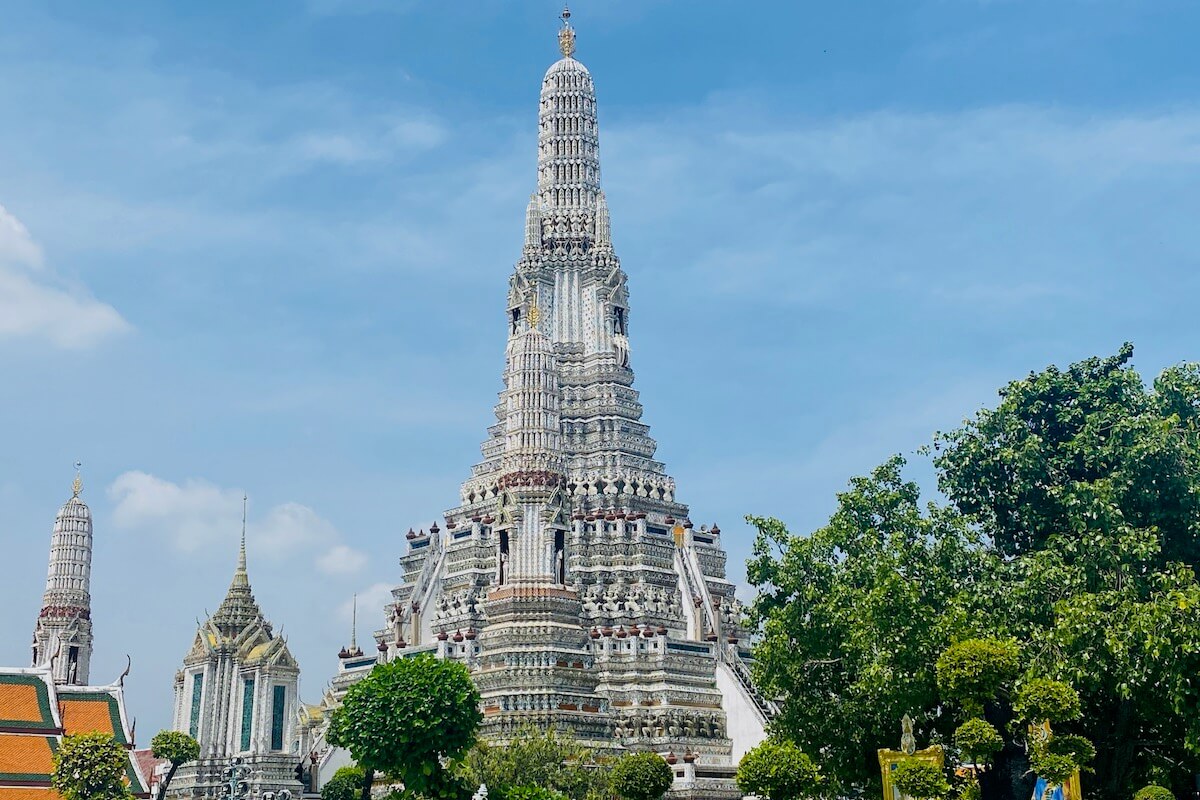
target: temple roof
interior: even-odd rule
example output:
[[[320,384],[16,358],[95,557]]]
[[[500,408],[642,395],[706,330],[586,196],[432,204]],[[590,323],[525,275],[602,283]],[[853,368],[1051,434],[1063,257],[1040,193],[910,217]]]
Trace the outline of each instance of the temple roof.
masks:
[[[49,668],[0,668],[0,800],[51,800],[58,796],[50,787],[54,753],[62,736],[83,733],[108,733],[127,749],[131,746],[132,733],[124,711],[123,690],[119,683],[109,686],[56,686]],[[126,768],[127,778],[135,795],[148,797],[145,779],[131,757]]]
[[[245,533],[243,529],[237,564],[227,594],[216,611],[200,626],[184,664],[193,664],[208,660],[216,650],[233,651],[241,664],[261,664],[298,669],[298,665],[291,653],[284,638],[273,633],[271,624],[265,617],[253,594],[247,570]]]
[[[243,532],[237,565],[227,594],[215,613],[211,617],[212,624],[226,637],[235,637],[248,626],[254,623],[263,621],[263,615],[253,595],[247,571],[245,536]]]

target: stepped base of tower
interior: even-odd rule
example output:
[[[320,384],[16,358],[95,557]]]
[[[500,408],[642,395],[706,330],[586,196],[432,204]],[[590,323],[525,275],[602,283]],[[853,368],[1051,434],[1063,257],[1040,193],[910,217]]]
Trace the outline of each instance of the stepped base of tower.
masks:
[[[772,708],[750,685],[740,608],[726,579],[719,529],[694,530],[665,512],[573,513],[564,540],[568,583],[501,583],[500,531],[486,511],[466,525],[413,534],[403,563],[406,581],[393,591],[389,628],[376,632],[383,660],[425,652],[461,661],[469,668],[482,696],[481,738],[494,744],[510,740],[524,727],[561,730],[602,754],[652,750],[667,759],[677,776],[670,798],[740,798],[732,778],[741,755],[763,739]]]
[[[229,756],[217,757],[205,757],[180,766],[168,789],[167,797],[173,800],[194,800],[219,798],[230,782],[222,776],[230,762]],[[278,792],[286,788],[296,798],[300,797],[302,787],[295,777],[295,768],[298,762],[297,757],[280,753],[276,754],[243,754],[244,764],[250,769],[245,781],[250,785],[246,797],[261,798],[265,792]]]

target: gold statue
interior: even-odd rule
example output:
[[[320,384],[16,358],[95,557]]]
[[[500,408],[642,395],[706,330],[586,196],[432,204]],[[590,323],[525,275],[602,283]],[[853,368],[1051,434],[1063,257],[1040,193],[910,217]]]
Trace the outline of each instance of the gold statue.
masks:
[[[536,294],[531,297],[528,315],[528,322],[532,330],[533,329],[537,329],[541,318],[540,310],[537,304]]]

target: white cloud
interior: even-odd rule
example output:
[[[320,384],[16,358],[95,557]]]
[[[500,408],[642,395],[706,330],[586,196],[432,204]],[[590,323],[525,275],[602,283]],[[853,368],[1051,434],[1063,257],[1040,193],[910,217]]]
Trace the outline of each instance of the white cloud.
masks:
[[[43,263],[43,254],[41,248],[32,238],[24,224],[0,204],[0,263],[30,266],[39,269]]]
[[[59,280],[45,268],[43,251],[24,225],[0,204],[0,338],[33,338],[46,340],[55,346],[66,349],[83,349],[94,345],[107,336],[128,330],[130,326],[114,308],[93,298],[83,287]]]
[[[438,146],[447,138],[447,131],[441,124],[434,120],[428,119],[415,119],[399,123],[392,127],[388,138],[398,146],[408,149],[428,149]]]
[[[318,569],[330,574],[349,574],[357,572],[366,566],[367,558],[365,554],[346,545],[336,545],[319,557],[316,562]]]
[[[169,538],[181,552],[191,553],[207,547],[233,547],[240,533],[243,491],[235,488],[223,488],[201,479],[189,479],[178,484],[141,471],[128,471],[117,477],[108,490],[109,497],[114,500],[113,521],[116,527],[140,534]],[[314,561],[321,570],[334,574],[358,572],[366,563],[366,556],[340,543],[341,536],[336,527],[309,507],[294,501],[272,506],[263,515],[252,515],[247,522],[247,547],[252,557],[262,556],[271,559],[289,559],[321,553]]]
[[[383,582],[377,582],[357,592],[357,607],[360,628],[365,631],[371,631],[381,623],[383,608],[393,601],[392,591],[394,584]],[[345,600],[338,608],[338,615],[343,621],[350,623],[353,615],[354,597]]]

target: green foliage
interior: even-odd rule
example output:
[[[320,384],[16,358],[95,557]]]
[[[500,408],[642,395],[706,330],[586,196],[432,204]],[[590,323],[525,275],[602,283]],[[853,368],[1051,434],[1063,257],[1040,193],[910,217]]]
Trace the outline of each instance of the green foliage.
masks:
[[[811,758],[792,742],[767,740],[752,749],[743,756],[738,766],[736,777],[738,787],[743,793],[755,795],[766,800],[796,800],[818,796],[822,780],[819,770]]]
[[[509,789],[504,794],[504,800],[567,800],[566,796],[558,792],[537,786],[521,786]]]
[[[1150,784],[1143,787],[1133,794],[1133,800],[1175,800],[1173,793],[1168,789],[1162,786],[1154,784]]]
[[[1048,747],[1039,746],[1031,749],[1030,756],[1030,768],[1037,775],[1045,779],[1050,785],[1060,785],[1066,782],[1078,767],[1075,761],[1068,755],[1052,752]]]
[[[321,788],[320,792],[322,800],[356,800],[361,794],[365,777],[364,770],[356,764],[339,768],[334,774]]]
[[[906,758],[894,766],[891,776],[894,786],[903,794],[918,800],[937,800],[946,796],[950,792],[950,787],[942,770],[933,764],[914,758]]]
[[[1043,678],[1035,678],[1023,682],[1018,686],[1013,702],[1013,708],[1020,719],[1033,724],[1038,724],[1048,721],[1052,723],[1075,720],[1081,716],[1080,699],[1078,693],[1068,685],[1062,682]]]
[[[1071,734],[1054,734],[1045,745],[1050,752],[1070,757],[1077,766],[1083,768],[1096,757],[1096,749],[1092,742],[1083,736]]]
[[[992,700],[1016,678],[1020,671],[1020,650],[1017,642],[991,639],[969,639],[953,644],[942,653],[936,664],[937,683],[942,697],[961,706],[969,717],[982,715],[984,703]]]
[[[999,731],[984,719],[976,718],[965,722],[954,732],[954,743],[965,761],[978,765],[984,765],[990,762],[993,756],[1003,748],[1004,741]]]
[[[151,742],[151,751],[156,758],[165,759],[170,763],[170,767],[160,786],[159,797],[165,797],[171,783],[179,766],[183,764],[198,758],[200,750],[198,742],[188,734],[176,731],[164,730],[155,735]]]
[[[492,798],[507,800],[507,791],[513,787],[538,786],[558,792],[573,800],[597,800],[608,796],[611,766],[596,759],[592,751],[572,738],[550,730],[543,732],[531,726],[519,730],[505,746],[479,743],[465,755],[458,771],[469,786],[487,785]]]
[[[168,730],[164,730],[155,735],[151,742],[151,749],[153,754],[156,758],[168,760],[172,765],[180,765],[199,758],[199,745],[197,741],[186,733]]]
[[[616,794],[624,800],[659,800],[670,787],[673,780],[672,770],[662,757],[654,753],[628,753],[617,760],[612,772],[612,787]]]
[[[364,794],[369,791],[372,773],[379,771],[399,778],[407,789],[431,797],[459,792],[459,788],[449,775],[444,774],[441,759],[455,760],[473,744],[481,715],[478,709],[479,695],[465,666],[455,661],[438,659],[426,654],[376,665],[369,675],[348,690],[341,706],[334,713],[330,724],[329,742],[347,749],[366,774]]]
[[[960,781],[957,786],[957,800],[981,800],[982,793],[978,779],[971,775],[970,777]]]
[[[63,800],[131,800],[132,796],[127,784],[126,771],[129,762],[127,753],[111,734],[99,733],[85,733],[63,737],[53,758],[52,787]]]
[[[791,535],[778,519],[748,518],[759,529],[747,575],[760,591],[749,613],[762,635],[755,649],[754,676],[764,694],[788,698],[773,727],[808,753],[820,753],[821,767],[833,793],[849,794],[864,786],[878,793],[880,776],[875,753],[882,744],[896,742],[900,717],[913,710],[934,708],[938,701],[935,661],[950,642],[967,634],[972,589],[983,567],[982,552],[965,522],[954,512],[920,505],[918,485],[901,479],[903,460],[896,456],[868,476],[853,479],[828,524],[809,536]],[[952,732],[950,715],[917,721],[938,726],[947,738]]]
[[[1023,678],[1058,680],[1076,689],[1080,714],[1071,726],[1098,750],[1086,792],[1100,800],[1124,800],[1151,779],[1183,787],[1200,765],[1200,634],[1200,365],[1167,368],[1149,388],[1130,365],[1131,347],[1112,356],[1039,371],[1005,386],[996,407],[980,411],[955,430],[936,436],[930,452],[947,505],[922,505],[916,486],[902,480],[898,458],[851,482],[827,525],[809,536],[791,534],[776,520],[752,519],[760,530],[747,574],[761,593],[751,612],[759,630],[755,674],[764,693],[787,698],[775,730],[820,758],[834,792],[877,791],[874,750],[895,741],[896,719],[911,711],[923,739],[952,734],[948,703],[963,708],[961,684],[946,682],[941,693],[932,666],[951,643],[973,638],[1017,641],[1021,646]],[[1027,696],[1019,711],[1025,716],[1076,717],[1072,705]],[[1023,735],[1007,718],[1010,696],[1003,686],[987,707],[1000,731]],[[1018,774],[1028,768],[1016,747],[998,753],[995,773]]]

